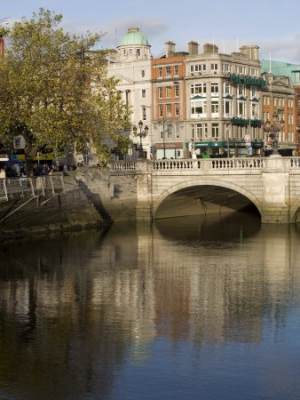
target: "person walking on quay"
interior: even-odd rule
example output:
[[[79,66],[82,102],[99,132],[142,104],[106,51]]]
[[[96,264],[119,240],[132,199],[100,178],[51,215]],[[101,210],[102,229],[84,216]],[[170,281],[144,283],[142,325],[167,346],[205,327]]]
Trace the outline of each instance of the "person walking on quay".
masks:
[[[0,171],[0,179],[6,179],[6,172],[4,168],[1,168]]]

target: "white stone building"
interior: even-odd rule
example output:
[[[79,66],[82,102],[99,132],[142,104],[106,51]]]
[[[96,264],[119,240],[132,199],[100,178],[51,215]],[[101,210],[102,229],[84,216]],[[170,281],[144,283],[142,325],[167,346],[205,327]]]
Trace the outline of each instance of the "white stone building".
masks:
[[[149,158],[152,137],[150,125],[151,121],[151,61],[152,57],[149,42],[138,28],[130,28],[127,33],[123,35],[116,50],[110,52],[108,68],[108,76],[113,76],[119,80],[117,87],[123,99],[127,106],[129,111],[132,111],[131,118],[132,125],[137,127],[137,134],[144,132],[146,125],[149,129],[146,137],[141,139],[143,148],[147,153],[147,157]],[[133,130],[129,133],[133,141],[139,146],[141,137],[133,135]],[[141,120],[143,125],[141,132],[138,126]]]

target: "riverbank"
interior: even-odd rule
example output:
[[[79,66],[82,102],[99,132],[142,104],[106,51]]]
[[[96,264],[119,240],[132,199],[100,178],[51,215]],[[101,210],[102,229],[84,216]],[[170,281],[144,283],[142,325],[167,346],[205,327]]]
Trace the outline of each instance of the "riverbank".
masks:
[[[75,173],[68,173],[64,178],[65,193],[59,194],[46,199],[40,197],[32,198],[27,204],[24,199],[17,199],[13,201],[0,203],[0,238],[3,239],[37,235],[45,235],[62,232],[78,231],[92,229],[99,229],[107,224],[93,204],[88,199],[85,193],[80,188],[77,182]]]

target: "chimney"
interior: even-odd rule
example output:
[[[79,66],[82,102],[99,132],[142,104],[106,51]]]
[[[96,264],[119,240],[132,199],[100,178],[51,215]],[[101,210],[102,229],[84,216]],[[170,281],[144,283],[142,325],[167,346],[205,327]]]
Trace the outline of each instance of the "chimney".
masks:
[[[250,60],[259,60],[259,46],[253,45],[245,45],[240,48],[242,54],[246,55]]]
[[[169,41],[165,43],[166,49],[165,47],[166,51],[166,58],[169,58],[174,56],[175,50],[175,43],[171,41]]]
[[[218,51],[218,47],[216,45],[207,43],[207,44],[204,45],[204,53],[216,53],[217,55]]]
[[[199,46],[198,42],[194,41],[191,41],[188,43],[189,55],[198,55],[198,52]]]

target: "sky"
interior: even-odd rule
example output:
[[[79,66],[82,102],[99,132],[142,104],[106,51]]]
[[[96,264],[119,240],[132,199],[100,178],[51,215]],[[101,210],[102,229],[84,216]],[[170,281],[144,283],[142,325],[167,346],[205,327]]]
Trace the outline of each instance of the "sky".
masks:
[[[149,0],[52,0],[0,0],[0,23],[8,26],[24,17],[28,19],[41,8],[52,11],[63,16],[63,28],[69,33],[83,34],[87,32],[100,32],[104,34],[99,44],[98,48],[116,48],[121,37],[127,32],[128,28],[139,28],[148,39],[153,57],[159,57],[164,51],[166,41],[173,41],[176,45],[176,51],[188,51],[188,41],[194,40],[199,43],[201,53],[205,43],[213,43],[219,47],[219,52],[229,54],[236,51],[243,45],[258,45],[260,49],[260,59],[283,61],[294,64],[300,64],[300,0],[286,0],[279,5],[275,0],[253,0],[249,2],[234,0]]]

